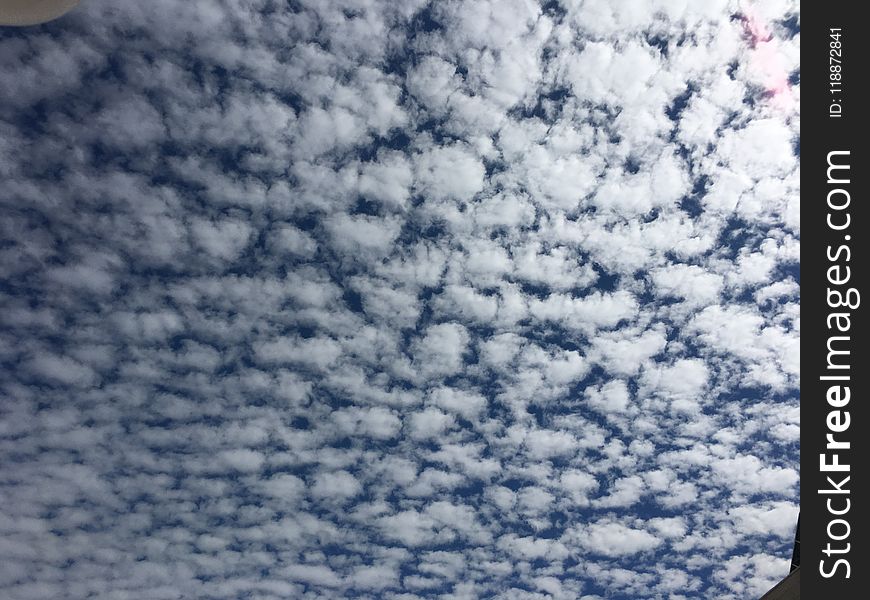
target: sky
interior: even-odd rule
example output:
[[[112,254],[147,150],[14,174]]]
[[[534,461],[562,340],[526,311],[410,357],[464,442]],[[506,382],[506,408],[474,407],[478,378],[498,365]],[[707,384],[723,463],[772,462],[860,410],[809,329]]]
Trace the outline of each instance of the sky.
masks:
[[[0,596],[10,599],[686,600],[756,598],[787,574],[799,497],[799,16],[797,2],[498,0],[354,0],[86,1],[65,17],[37,28],[0,29]]]

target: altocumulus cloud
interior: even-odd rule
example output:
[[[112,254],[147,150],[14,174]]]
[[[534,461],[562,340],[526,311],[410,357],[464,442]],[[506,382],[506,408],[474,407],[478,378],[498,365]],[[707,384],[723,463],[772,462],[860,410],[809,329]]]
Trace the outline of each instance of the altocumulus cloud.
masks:
[[[12,599],[76,598],[537,599],[739,599],[758,596],[785,573],[798,493],[798,181],[799,21],[796,1],[763,2],[753,9],[773,34],[766,40],[747,40],[739,2],[332,1],[216,0],[198,2],[86,2],[62,19],[35,29],[0,30],[0,270],[0,394],[0,596]],[[768,89],[752,58],[759,43],[777,54],[788,86]]]

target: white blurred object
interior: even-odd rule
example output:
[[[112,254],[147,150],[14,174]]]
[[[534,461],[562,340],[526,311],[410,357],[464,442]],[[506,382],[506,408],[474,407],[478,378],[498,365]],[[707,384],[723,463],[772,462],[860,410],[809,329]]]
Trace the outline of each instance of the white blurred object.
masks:
[[[61,16],[76,6],[80,0],[0,0],[0,26],[24,26],[40,24],[54,19]]]

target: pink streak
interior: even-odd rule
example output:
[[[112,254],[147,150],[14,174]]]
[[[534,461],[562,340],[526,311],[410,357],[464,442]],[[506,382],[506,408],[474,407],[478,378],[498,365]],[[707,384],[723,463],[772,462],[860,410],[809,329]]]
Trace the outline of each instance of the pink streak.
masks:
[[[794,103],[794,99],[789,82],[784,59],[779,50],[779,43],[766,24],[751,6],[744,11],[743,23],[745,32],[749,38],[751,51],[750,72],[763,84],[767,95],[773,103],[785,109],[790,108]]]

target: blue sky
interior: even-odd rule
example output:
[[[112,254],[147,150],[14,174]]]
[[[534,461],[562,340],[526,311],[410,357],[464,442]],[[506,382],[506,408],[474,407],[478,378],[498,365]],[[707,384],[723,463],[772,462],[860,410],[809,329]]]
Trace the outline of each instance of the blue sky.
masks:
[[[798,508],[799,404],[799,21],[796,2],[465,2],[215,1],[85,2],[70,14],[40,28],[0,30],[0,489],[0,584],[3,598],[513,600],[756,598],[786,574]]]

